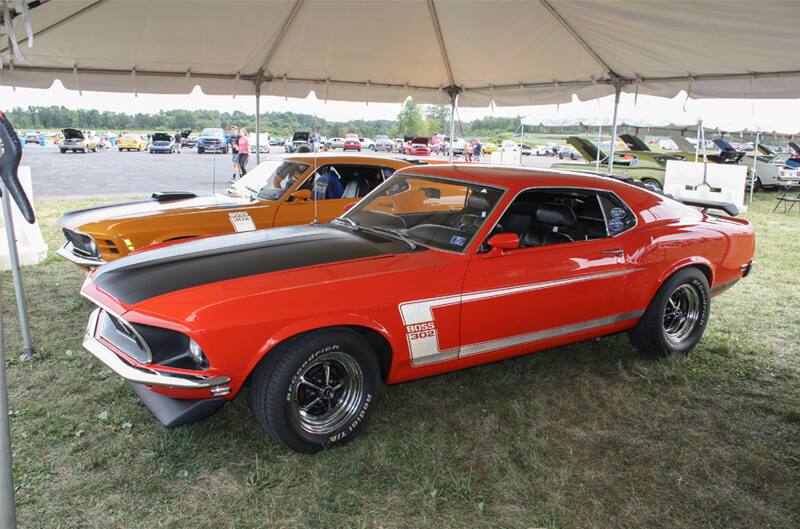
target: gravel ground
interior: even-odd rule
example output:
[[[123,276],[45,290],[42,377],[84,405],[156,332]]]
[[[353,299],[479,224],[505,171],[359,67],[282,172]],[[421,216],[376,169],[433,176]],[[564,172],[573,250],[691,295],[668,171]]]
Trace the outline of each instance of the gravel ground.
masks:
[[[22,164],[31,166],[33,179],[33,190],[35,198],[79,198],[147,195],[155,191],[176,190],[207,193],[211,191],[216,179],[216,190],[225,189],[231,174],[231,156],[222,154],[206,154],[198,155],[194,149],[184,150],[182,154],[158,155],[142,152],[120,152],[115,149],[84,154],[78,153],[61,154],[56,146],[27,146],[24,151]],[[548,157],[524,156],[522,165],[538,167],[549,167],[556,159]],[[273,149],[273,154],[263,156],[284,156],[283,150]],[[250,169],[255,165],[255,157],[251,154]]]

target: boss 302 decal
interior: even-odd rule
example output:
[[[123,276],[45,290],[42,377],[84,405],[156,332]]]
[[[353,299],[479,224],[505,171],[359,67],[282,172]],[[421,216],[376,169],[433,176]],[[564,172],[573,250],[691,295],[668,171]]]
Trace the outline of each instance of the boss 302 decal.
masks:
[[[413,365],[423,365],[470,355],[484,353],[528,343],[532,343],[554,337],[603,326],[639,317],[644,311],[635,311],[577,323],[557,328],[549,329],[473,344],[467,344],[444,350],[440,350],[435,318],[433,313],[434,309],[462,303],[518,294],[580,282],[620,276],[642,270],[638,269],[622,270],[591,274],[565,279],[535,283],[506,288],[474,292],[406,302],[401,303],[398,308],[405,328],[408,346]]]
[[[229,212],[229,218],[233,227],[236,232],[253,231],[257,229],[249,213],[244,211]]]

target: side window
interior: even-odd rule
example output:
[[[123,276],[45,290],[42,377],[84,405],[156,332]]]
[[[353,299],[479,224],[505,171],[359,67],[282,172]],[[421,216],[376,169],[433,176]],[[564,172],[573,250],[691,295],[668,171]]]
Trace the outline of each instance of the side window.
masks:
[[[368,165],[329,164],[321,167],[305,181],[301,188],[312,190],[312,200],[343,199],[351,199],[364,197],[387,178],[386,171],[391,169],[378,166]]]
[[[612,194],[608,193],[601,193],[598,195],[608,232],[612,236],[622,233],[634,227],[636,223],[636,219],[634,214],[627,205],[624,204],[619,198]]]
[[[601,239],[625,230],[625,224],[621,229],[619,223],[636,222],[629,210],[621,207],[619,201],[612,195],[592,190],[582,189],[555,189],[538,189],[521,192],[512,202],[491,233],[508,232],[516,233],[520,239],[520,246],[524,248]]]

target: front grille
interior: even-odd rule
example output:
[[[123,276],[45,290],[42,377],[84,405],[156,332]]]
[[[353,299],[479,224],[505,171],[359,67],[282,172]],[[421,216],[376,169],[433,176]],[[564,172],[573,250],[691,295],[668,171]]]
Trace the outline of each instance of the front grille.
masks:
[[[151,354],[147,345],[137,332],[133,328],[130,324],[112,315],[107,312],[103,311],[100,316],[99,323],[99,335],[104,339],[131,357],[142,363],[149,363],[151,360]]]
[[[87,235],[75,232],[67,228],[63,228],[63,233],[67,241],[72,244],[74,253],[87,257],[98,258],[99,254],[98,250],[91,237]]]

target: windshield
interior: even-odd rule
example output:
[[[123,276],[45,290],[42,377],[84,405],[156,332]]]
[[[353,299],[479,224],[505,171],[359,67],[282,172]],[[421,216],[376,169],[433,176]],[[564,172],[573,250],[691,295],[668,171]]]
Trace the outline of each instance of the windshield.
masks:
[[[200,136],[210,136],[215,137],[224,136],[224,133],[222,129],[218,128],[207,128],[202,130]]]
[[[294,161],[284,160],[266,160],[251,170],[229,187],[228,192],[247,197],[254,197],[265,200],[278,201],[294,183],[306,173],[310,165]]]
[[[504,192],[496,188],[471,183],[408,175],[393,175],[342,217],[345,223],[367,230],[373,229],[383,232],[391,232],[421,245],[456,252],[463,252],[483,225]]]

